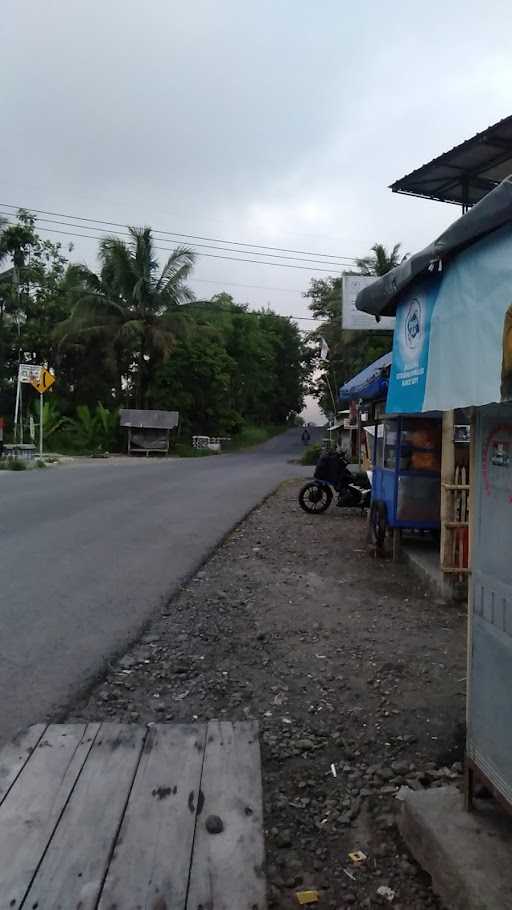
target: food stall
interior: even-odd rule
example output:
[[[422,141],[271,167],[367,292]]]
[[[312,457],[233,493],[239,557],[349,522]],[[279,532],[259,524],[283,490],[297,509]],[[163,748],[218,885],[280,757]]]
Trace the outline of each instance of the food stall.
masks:
[[[440,491],[442,428],[441,414],[437,413],[416,417],[384,413],[392,358],[390,352],[375,361],[341,387],[339,394],[341,401],[358,401],[358,431],[360,438],[365,437],[371,461],[372,487],[372,502],[370,516],[370,527],[376,544],[383,548],[388,528],[395,529],[395,552],[400,531],[407,528],[432,532],[437,535],[440,527]]]
[[[356,307],[377,317],[396,314],[393,357],[386,407],[390,415],[398,411],[412,420],[419,412],[425,418],[434,408],[445,413],[472,407],[470,477],[465,492],[469,494],[469,542],[470,560],[468,636],[468,694],[466,760],[466,801],[471,806],[475,776],[512,810],[512,563],[510,556],[512,513],[512,178],[507,178],[432,243],[360,293]],[[449,523],[464,530],[465,520],[455,519]],[[451,496],[455,485],[447,481],[444,486]],[[451,428],[464,439],[468,433]]]
[[[440,511],[442,420],[439,414],[418,416],[386,415],[377,420],[374,438],[372,487],[372,500],[370,516],[370,526],[375,543],[380,547],[384,545],[387,529],[392,528],[398,532],[403,529],[429,530],[437,535],[440,528]],[[382,435],[378,432],[382,421]]]

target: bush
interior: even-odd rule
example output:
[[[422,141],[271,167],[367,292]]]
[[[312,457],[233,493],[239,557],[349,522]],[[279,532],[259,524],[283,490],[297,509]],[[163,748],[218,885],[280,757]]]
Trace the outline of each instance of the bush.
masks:
[[[191,444],[183,443],[177,443],[174,448],[174,454],[180,457],[189,457],[196,458],[209,456],[217,454],[215,451],[203,448],[194,448]]]
[[[303,465],[316,465],[318,461],[321,454],[321,443],[315,443],[306,447],[300,460]]]
[[[27,465],[25,461],[18,459],[14,458],[10,458],[8,461],[8,469],[14,471],[23,471],[27,469]]]
[[[283,432],[286,427],[273,425],[264,425],[262,426],[248,426],[239,433],[232,437],[231,441],[226,445],[230,450],[250,448],[263,443],[274,436]]]

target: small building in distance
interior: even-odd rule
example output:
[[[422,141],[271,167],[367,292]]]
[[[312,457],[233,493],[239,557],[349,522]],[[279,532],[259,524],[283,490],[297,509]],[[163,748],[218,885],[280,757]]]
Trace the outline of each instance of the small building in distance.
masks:
[[[173,411],[126,409],[120,409],[120,426],[128,430],[128,454],[140,454],[161,453],[168,454],[170,446],[171,432],[177,429],[179,422],[179,412]]]

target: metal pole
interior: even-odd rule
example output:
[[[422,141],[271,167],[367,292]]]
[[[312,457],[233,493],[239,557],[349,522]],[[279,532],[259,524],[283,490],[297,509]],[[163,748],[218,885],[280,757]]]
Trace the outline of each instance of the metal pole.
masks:
[[[22,387],[22,383],[20,383],[20,441],[22,445],[24,441],[23,424],[23,406]]]
[[[44,414],[43,407],[43,393],[40,393],[40,432],[39,436],[40,448],[40,457],[43,458],[43,412]]]
[[[333,406],[334,411],[333,422],[336,422],[336,403],[331,386],[328,373],[326,373],[325,376],[330,394]]]
[[[20,393],[20,385],[19,374],[18,377],[17,387],[15,408],[14,423],[14,443],[16,446],[17,440],[18,418],[19,409]]]

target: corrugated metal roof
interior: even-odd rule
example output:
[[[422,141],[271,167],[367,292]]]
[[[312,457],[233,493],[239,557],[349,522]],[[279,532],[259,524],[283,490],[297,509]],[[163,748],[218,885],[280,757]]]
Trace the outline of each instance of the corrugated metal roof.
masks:
[[[391,184],[390,188],[395,192],[451,203],[470,206],[475,204],[512,172],[512,116],[509,116],[442,154]]]
[[[173,429],[178,426],[179,418],[179,413],[175,411],[124,409],[120,409],[120,423],[121,427],[133,428],[156,429]]]
[[[459,218],[435,240],[422,250],[412,255],[390,271],[360,291],[356,299],[356,308],[377,317],[384,315],[395,315],[400,294],[420,275],[425,273],[438,262],[446,260],[484,236],[506,224],[512,223],[512,177],[505,180],[468,212]]]

